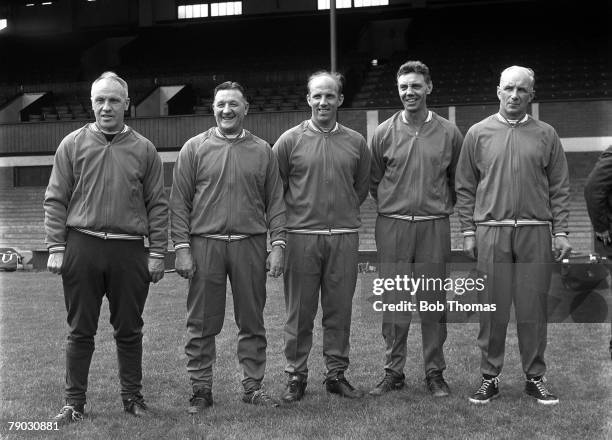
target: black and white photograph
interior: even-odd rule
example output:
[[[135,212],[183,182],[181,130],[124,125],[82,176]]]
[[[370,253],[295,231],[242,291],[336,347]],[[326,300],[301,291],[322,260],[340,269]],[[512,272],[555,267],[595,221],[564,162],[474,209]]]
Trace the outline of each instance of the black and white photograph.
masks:
[[[0,439],[161,439],[165,440],[244,439],[610,439],[612,435],[612,49],[611,6],[607,1],[501,0],[0,0]]]

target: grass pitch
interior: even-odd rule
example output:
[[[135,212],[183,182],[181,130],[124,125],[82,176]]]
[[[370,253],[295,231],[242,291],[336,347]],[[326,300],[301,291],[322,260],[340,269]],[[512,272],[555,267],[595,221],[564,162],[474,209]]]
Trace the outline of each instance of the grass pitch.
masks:
[[[327,394],[322,384],[324,369],[321,344],[320,311],[315,328],[315,343],[309,361],[310,378],[304,401],[276,409],[253,407],[241,402],[241,375],[236,358],[236,327],[233,320],[232,301],[228,300],[224,329],[218,337],[214,389],[215,406],[201,416],[193,418],[186,413],[190,391],[183,348],[185,342],[186,282],[173,273],[151,288],[145,311],[143,394],[157,416],[150,420],[140,420],[123,413],[119,393],[115,348],[106,300],[104,301],[90,374],[86,421],[54,431],[10,431],[10,422],[47,421],[61,409],[65,369],[64,350],[67,329],[60,278],[45,272],[0,273],[0,438],[125,439],[394,439],[608,439],[612,437],[612,364],[607,347],[610,337],[610,324],[550,324],[547,353],[549,386],[562,399],[557,407],[542,407],[523,394],[523,379],[514,324],[509,326],[506,359],[501,385],[502,397],[485,406],[470,405],[466,399],[479,385],[479,352],[475,343],[478,330],[476,323],[449,324],[449,335],[444,349],[448,366],[445,375],[453,393],[450,398],[435,401],[427,394],[423,379],[420,329],[418,324],[413,325],[408,339],[407,388],[383,397],[349,401]],[[380,317],[375,315],[360,289],[355,295],[351,341],[351,366],[346,375],[354,386],[368,391],[382,378],[383,346],[380,334]],[[266,388],[278,397],[285,386],[282,325],[285,317],[281,280],[268,281],[268,301],[265,312],[268,340]]]

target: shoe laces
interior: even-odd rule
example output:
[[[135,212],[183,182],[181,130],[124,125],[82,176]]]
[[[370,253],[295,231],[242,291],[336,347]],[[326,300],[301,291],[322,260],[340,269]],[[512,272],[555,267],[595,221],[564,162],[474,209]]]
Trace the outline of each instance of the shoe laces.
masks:
[[[534,385],[542,396],[547,396],[552,394],[546,389],[546,388],[544,384],[545,380],[544,376],[540,379],[528,379],[528,381]]]
[[[486,392],[490,385],[493,384],[498,387],[499,381],[499,376],[497,376],[490,379],[486,379],[484,378],[482,379],[482,383],[476,394],[486,394]]]
[[[68,411],[72,412],[71,413],[71,420],[76,422],[79,421],[83,420],[83,416],[84,417],[82,412],[76,410],[74,406],[70,405],[66,405],[62,407],[61,411],[58,415],[57,417],[59,417],[66,413]]]
[[[251,397],[251,403],[255,403],[259,402],[266,403],[274,403],[273,399],[267,394],[263,388],[254,391]]]

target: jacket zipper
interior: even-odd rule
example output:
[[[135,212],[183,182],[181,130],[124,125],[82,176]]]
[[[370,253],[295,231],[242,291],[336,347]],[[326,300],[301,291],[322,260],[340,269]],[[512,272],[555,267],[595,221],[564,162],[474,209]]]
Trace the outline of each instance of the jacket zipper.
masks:
[[[107,141],[105,135],[101,134],[106,143],[103,158],[104,156],[104,172],[103,181],[104,183],[102,191],[103,191],[103,207],[105,207],[105,217],[104,228],[108,227],[109,223],[109,216],[110,206],[109,202],[108,189],[110,185],[107,185],[109,167],[109,163],[111,158],[112,151],[111,146],[113,141],[117,135],[110,141]]]
[[[232,144],[228,141],[228,160],[229,170],[228,193],[228,199],[229,199],[227,215],[227,224],[226,226],[228,234],[228,242],[231,241],[232,225],[232,204],[233,200],[232,195],[233,190],[234,168],[233,153]]]
[[[324,134],[324,147],[325,155],[324,153],[325,162],[324,166],[326,178],[327,187],[329,188],[328,195],[328,213],[327,211],[328,228],[331,235],[333,223],[332,209],[334,201],[333,170],[333,166],[329,163],[333,163],[333,159],[332,154],[329,148],[329,134]]]
[[[515,151],[515,144],[514,140],[515,136],[514,126],[511,126],[509,135],[510,153],[511,168],[513,185],[512,191],[513,199],[513,218],[515,221],[515,227],[516,225],[516,221],[518,218],[518,196],[517,192],[519,187],[518,182],[518,175],[519,171],[516,165]]]

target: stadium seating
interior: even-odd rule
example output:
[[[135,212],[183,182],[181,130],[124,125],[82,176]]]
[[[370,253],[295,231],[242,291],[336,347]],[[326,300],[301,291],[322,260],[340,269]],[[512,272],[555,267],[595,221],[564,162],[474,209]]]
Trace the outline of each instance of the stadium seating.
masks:
[[[374,66],[369,62],[375,54],[361,50],[357,41],[345,41],[339,68],[346,75],[345,107],[364,108],[397,108],[399,103],[394,85],[396,68],[407,59],[423,59],[432,70],[434,89],[429,98],[429,105],[439,106],[490,103],[496,101],[495,88],[500,70],[507,65],[520,63],[534,68],[537,76],[536,101],[590,99],[606,99],[612,95],[610,59],[597,37],[587,35],[578,40],[566,36],[537,34],[538,44],[529,44],[533,35],[526,34],[514,43],[521,48],[521,56],[511,57],[498,50],[497,42],[475,32],[466,36],[431,38],[428,33],[422,36],[416,24],[414,29],[406,35],[406,46],[411,49],[395,51],[389,56],[382,56]],[[313,70],[327,67],[327,58],[308,45],[314,43],[324,47],[328,43],[319,35],[313,43],[306,37],[297,35],[286,41],[275,42],[275,50],[283,56],[262,56],[259,48],[266,35],[249,41],[230,41],[237,49],[227,52],[211,44],[201,53],[194,53],[192,42],[202,38],[203,28],[147,31],[143,30],[120,50],[121,65],[112,67],[129,80],[132,104],[136,105],[158,86],[184,84],[190,86],[194,104],[190,113],[209,114],[212,89],[220,82],[227,80],[239,81],[246,86],[253,111],[291,111],[303,108],[305,93],[304,81]],[[71,56],[64,54],[65,46],[47,46],[35,52],[44,60],[59,57],[74,69],[53,63],[54,68],[44,72],[28,64],[13,67],[4,74],[0,72],[0,105],[23,92],[53,92],[45,106],[56,107],[47,112],[32,106],[31,118],[26,110],[23,115],[23,121],[84,119],[89,109],[89,81],[82,81],[83,71],[78,67],[79,59],[88,47],[84,44],[70,43],[75,51]],[[17,48],[26,46],[29,41],[18,41],[13,43]],[[158,55],[171,52],[172,61]],[[95,36],[88,35],[84,40],[95,41]],[[294,53],[293,47],[301,47],[301,53]]]
[[[408,59],[422,58],[431,69],[434,89],[427,102],[434,106],[496,102],[495,89],[499,74],[504,67],[520,62],[497,54],[497,49],[494,44],[472,39],[465,39],[443,49],[436,47],[437,42],[417,41],[421,53],[436,53],[435,57],[419,57],[408,51],[397,52],[382,65],[371,66],[366,70],[362,85],[352,99],[352,106],[357,108],[370,107],[374,108],[397,107],[399,103],[395,86],[395,75],[399,66]],[[534,69],[536,73],[536,101],[608,98],[612,95],[611,70],[607,54],[596,52],[586,57],[584,53],[576,49],[571,51],[572,45],[563,41],[544,40],[537,46],[530,46],[525,40],[523,46],[532,52],[523,53],[521,63]],[[558,49],[559,45],[570,49],[562,53]],[[596,42],[588,42],[584,44],[596,47]],[[563,66],[558,63],[559,59],[564,61]]]

